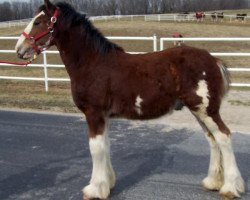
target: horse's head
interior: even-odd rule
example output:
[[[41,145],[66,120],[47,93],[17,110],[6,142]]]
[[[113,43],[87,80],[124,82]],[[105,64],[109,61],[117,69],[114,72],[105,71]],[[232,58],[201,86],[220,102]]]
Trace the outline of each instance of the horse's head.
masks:
[[[48,0],[44,0],[44,5],[41,6],[38,10],[35,17],[34,17],[25,29],[18,40],[15,48],[17,53],[20,58],[25,59],[31,59],[42,52],[43,50],[49,48],[52,44],[53,46],[53,33],[55,24],[57,20],[58,15],[58,11],[55,5],[54,5]]]

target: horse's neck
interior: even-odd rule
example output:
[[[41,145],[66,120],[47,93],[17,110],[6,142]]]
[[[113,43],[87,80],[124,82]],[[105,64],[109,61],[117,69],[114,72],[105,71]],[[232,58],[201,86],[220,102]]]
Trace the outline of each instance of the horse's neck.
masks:
[[[92,47],[91,49],[91,44],[87,44],[86,41],[86,36],[82,35],[81,36],[80,30],[74,30],[76,31],[72,31],[62,34],[57,38],[55,43],[60,53],[62,60],[66,67],[68,71],[73,70],[77,70],[82,67],[87,66],[90,61],[90,59],[92,59],[97,56],[98,56],[96,52],[95,53]]]

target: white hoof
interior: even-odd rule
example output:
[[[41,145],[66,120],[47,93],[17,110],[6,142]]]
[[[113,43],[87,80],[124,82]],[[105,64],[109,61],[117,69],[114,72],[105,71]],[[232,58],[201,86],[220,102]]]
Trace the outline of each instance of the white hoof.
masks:
[[[236,180],[229,183],[225,183],[221,189],[220,188],[220,193],[222,196],[226,196],[227,198],[232,199],[236,197],[240,197],[240,193],[244,193],[245,192],[245,188],[244,181],[242,178],[243,177],[238,177],[234,179]]]
[[[110,189],[108,184],[105,182],[101,182],[103,183],[95,184],[91,184],[87,186],[82,190],[84,195],[84,199],[88,200],[97,198],[102,199],[107,199],[107,197],[108,197],[110,193]]]
[[[116,176],[113,170],[111,170],[109,176],[109,183],[110,189],[113,189],[115,185],[116,181]]]
[[[217,178],[205,177],[207,178],[203,179],[202,184],[205,189],[210,190],[216,190],[216,191],[220,190],[223,184],[223,180],[222,182],[221,178]]]

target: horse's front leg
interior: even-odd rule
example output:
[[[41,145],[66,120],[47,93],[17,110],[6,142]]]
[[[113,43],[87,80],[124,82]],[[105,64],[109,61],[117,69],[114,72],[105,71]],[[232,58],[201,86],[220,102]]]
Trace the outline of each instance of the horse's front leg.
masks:
[[[108,122],[106,118],[102,115],[104,114],[94,111],[85,112],[87,120],[89,129],[89,143],[90,151],[92,158],[93,166],[91,179],[89,185],[83,189],[84,196],[84,200],[95,199],[97,198],[102,199],[106,199],[110,193],[110,189],[114,187],[115,183],[115,174],[111,164],[110,155],[110,144],[107,131]]]

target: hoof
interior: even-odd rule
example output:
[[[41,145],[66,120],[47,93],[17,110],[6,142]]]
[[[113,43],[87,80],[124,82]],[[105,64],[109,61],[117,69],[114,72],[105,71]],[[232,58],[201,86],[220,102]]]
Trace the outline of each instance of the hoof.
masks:
[[[226,199],[232,199],[240,197],[240,194],[243,193],[244,193],[245,189],[244,182],[242,178],[240,177],[238,178],[237,178],[235,182],[226,184],[224,185],[223,186],[220,190],[220,195]]]
[[[207,178],[203,179],[202,183],[203,187],[207,190],[215,191],[219,191],[221,188],[223,184],[223,182],[219,179],[214,179],[209,177],[205,177]]]
[[[94,198],[90,199],[84,195],[83,198],[83,200],[102,200],[98,198]]]
[[[110,193],[110,190],[109,185],[105,182],[101,182],[103,183],[95,184],[91,184],[87,186],[82,190],[83,192],[83,199],[86,200],[93,200],[97,199],[104,200],[108,197]]]
[[[113,189],[115,186],[116,180],[116,176],[113,170],[112,170],[111,174],[109,176],[109,183],[110,189]]]
[[[223,193],[220,192],[220,193],[222,200],[231,200],[235,198],[239,198],[241,196],[234,196],[236,195],[231,192]]]

